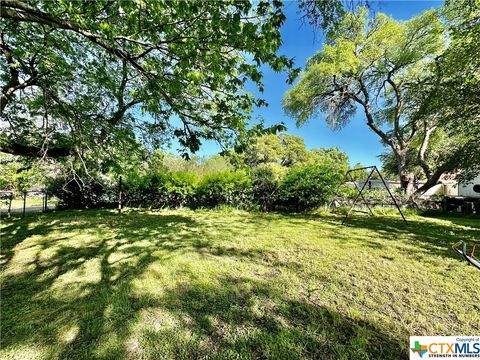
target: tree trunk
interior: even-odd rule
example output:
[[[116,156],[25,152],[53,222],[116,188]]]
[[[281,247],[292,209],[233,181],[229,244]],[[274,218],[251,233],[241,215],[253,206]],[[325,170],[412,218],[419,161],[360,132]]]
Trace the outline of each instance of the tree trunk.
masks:
[[[444,173],[448,167],[446,166],[440,166],[427,180],[421,187],[417,189],[413,195],[420,195],[439,183],[441,177]]]
[[[429,179],[432,175],[432,171],[425,158],[425,156],[429,143],[431,135],[435,130],[436,126],[429,127],[428,121],[424,121],[424,134],[421,146],[420,147],[417,157],[417,159],[427,179]]]
[[[405,194],[409,195],[412,191],[411,176],[407,169],[406,162],[406,151],[402,150],[398,151],[393,150],[397,159],[398,173],[401,188]]]

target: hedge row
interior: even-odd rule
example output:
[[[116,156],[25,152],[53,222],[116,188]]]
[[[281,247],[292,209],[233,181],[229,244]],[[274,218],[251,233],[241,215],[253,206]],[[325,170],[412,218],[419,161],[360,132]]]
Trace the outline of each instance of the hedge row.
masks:
[[[207,207],[215,207],[224,205],[242,208],[258,208],[264,210],[303,211],[317,207],[329,201],[336,192],[341,181],[345,169],[330,162],[305,165],[284,169],[273,166],[266,166],[255,168],[248,172],[242,171],[225,171],[198,178],[195,174],[184,172],[151,173],[143,176],[137,176],[126,179],[124,187],[124,201],[127,206],[156,208],[171,207],[182,207],[187,206],[192,208]]]

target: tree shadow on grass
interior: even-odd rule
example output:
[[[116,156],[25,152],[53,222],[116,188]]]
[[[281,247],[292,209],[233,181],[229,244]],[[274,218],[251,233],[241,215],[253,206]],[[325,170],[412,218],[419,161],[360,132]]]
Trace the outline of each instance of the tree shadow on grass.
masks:
[[[29,230],[29,225],[39,220],[37,217],[29,217],[25,219],[21,219],[11,218],[2,220],[5,225],[0,228],[1,252],[0,265],[6,266],[13,256],[13,248],[18,244],[25,240],[31,234]],[[42,225],[36,229],[35,234],[41,235],[46,234],[50,231],[51,227]]]
[[[2,347],[6,348],[32,342],[47,347],[64,342],[65,352],[59,358],[103,358],[102,353],[94,352],[96,342],[110,332],[113,338],[123,339],[128,332],[128,325],[135,317],[136,311],[144,299],[132,298],[131,281],[140,276],[148,265],[156,261],[164,261],[167,255],[157,253],[162,247],[162,238],[145,246],[135,246],[135,242],[140,242],[146,238],[161,235],[170,236],[183,226],[193,226],[195,222],[190,217],[172,216],[142,215],[108,219],[111,213],[91,212],[92,218],[100,214],[98,223],[72,218],[70,223],[63,213],[51,221],[36,222],[33,218],[26,219],[8,224],[2,231],[2,268],[7,270],[2,277]],[[15,247],[31,236],[37,235],[46,236],[52,231],[69,233],[86,232],[104,223],[110,223],[107,227],[113,234],[81,246],[63,243],[64,236],[39,240],[33,245],[31,258],[19,269],[9,270],[8,266],[15,253]],[[114,348],[117,353],[104,356],[115,358],[123,352],[115,344],[119,340],[105,339],[112,342],[112,346],[105,348],[106,354]],[[192,246],[190,238],[183,245],[180,241],[176,247],[166,246],[166,250],[175,251],[184,246]],[[122,254],[122,262],[112,261],[109,257],[118,252]],[[41,259],[40,253],[54,249],[52,253]],[[95,278],[88,280],[89,272],[97,272]],[[49,353],[45,357],[57,357],[57,353]],[[72,278],[64,280],[67,274]],[[28,251],[28,245],[22,249]],[[133,245],[122,250],[127,245]]]
[[[406,347],[384,334],[375,325],[351,319],[326,307],[315,304],[307,299],[287,298],[277,289],[270,286],[267,281],[241,277],[222,276],[215,283],[193,282],[181,285],[167,292],[158,305],[163,311],[167,310],[170,318],[170,326],[144,329],[139,336],[140,351],[137,355],[152,359],[165,357],[170,358],[195,359],[205,358],[232,359],[389,359],[407,358]],[[151,308],[150,312],[155,313],[155,308]]]
[[[396,341],[383,334],[374,324],[361,323],[306,299],[284,297],[284,292],[271,286],[268,281],[220,274],[216,277],[201,280],[188,269],[183,269],[189,281],[162,290],[161,294],[135,292],[134,283],[154,263],[167,265],[170,257],[192,251],[202,256],[249,259],[255,261],[273,257],[267,250],[246,250],[214,243],[208,235],[217,225],[197,221],[191,216],[154,214],[136,212],[120,217],[110,212],[97,211],[86,214],[64,213],[38,222],[34,219],[27,219],[6,225],[2,231],[2,252],[6,250],[5,270],[15,254],[15,248],[34,235],[44,236],[29,250],[33,255],[19,272],[5,272],[2,278],[2,349],[12,349],[31,344],[43,349],[43,358],[87,359],[156,358],[309,358],[313,359],[368,358],[398,359],[406,356],[405,349]],[[85,244],[65,243],[65,239],[78,232],[90,234],[93,240]],[[226,223],[221,230],[236,232],[238,228],[228,228]],[[95,239],[95,231],[107,232]],[[257,226],[265,226],[261,220]],[[50,251],[47,257],[41,254]]]

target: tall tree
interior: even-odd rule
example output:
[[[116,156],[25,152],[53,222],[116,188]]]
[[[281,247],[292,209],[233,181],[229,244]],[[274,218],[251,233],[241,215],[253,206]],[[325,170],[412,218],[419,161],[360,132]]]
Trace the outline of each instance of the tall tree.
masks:
[[[307,161],[308,156],[308,152],[305,146],[304,139],[294,135],[283,133],[278,134],[269,134],[258,137],[254,143],[250,144],[240,156],[243,163],[250,167],[255,167],[262,164],[275,163],[285,167],[290,167],[296,164]]]
[[[329,34],[328,41],[321,50],[309,60],[298,84],[286,93],[284,99],[284,110],[297,120],[297,125],[301,125],[322,113],[326,114],[326,121],[332,129],[339,129],[350,121],[359,108],[363,111],[366,124],[381,140],[385,145],[390,147],[397,161],[398,176],[403,180],[409,175],[406,163],[408,152],[419,132],[421,121],[411,117],[405,105],[407,91],[414,84],[424,78],[424,71],[428,65],[428,60],[440,54],[443,46],[443,28],[436,11],[428,11],[408,21],[400,22],[380,13],[370,20],[366,8],[360,7],[356,13],[347,13],[337,27]]]
[[[21,155],[57,157],[82,153],[86,148],[97,149],[100,144],[131,142],[143,137],[155,143],[173,135],[186,150],[197,151],[202,139],[226,140],[246,129],[252,107],[266,103],[243,90],[244,84],[250,79],[263,90],[259,65],[267,64],[277,71],[287,71],[294,77],[291,60],[276,53],[281,44],[280,28],[285,19],[280,1],[228,1],[219,6],[216,2],[162,1],[101,1],[89,2],[65,0],[57,1],[44,0],[36,1],[2,0],[0,15],[0,40],[1,120],[0,151]]]
[[[423,78],[410,86],[405,97],[405,105],[410,117],[420,124],[418,137],[412,144],[407,155],[407,167],[427,180],[415,193],[421,193],[438,183],[441,176],[446,173],[458,175],[466,181],[480,172],[480,157],[478,153],[480,146],[480,79],[479,75],[480,61],[480,2],[476,0],[462,0],[460,1],[447,1],[440,11],[445,25],[445,36],[448,40],[448,45],[440,55],[431,60]],[[388,152],[382,156],[386,170],[391,170],[396,161],[393,152]]]
[[[422,137],[417,146],[416,162],[423,170],[428,180],[418,191],[420,193],[435,185],[441,176],[446,172],[458,174],[467,181],[480,172],[480,156],[478,152],[480,146],[480,1],[476,0],[446,1],[441,11],[446,27],[446,35],[449,39],[448,46],[442,54],[433,60],[425,78],[410,89],[408,99],[409,106],[412,110],[412,117],[421,123]]]

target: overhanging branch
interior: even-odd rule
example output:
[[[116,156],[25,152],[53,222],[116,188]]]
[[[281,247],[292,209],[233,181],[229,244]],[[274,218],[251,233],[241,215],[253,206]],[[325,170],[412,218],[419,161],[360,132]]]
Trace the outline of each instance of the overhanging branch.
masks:
[[[71,154],[74,148],[67,146],[51,146],[46,149],[42,149],[42,147],[31,145],[27,145],[20,143],[12,141],[8,141],[0,143],[0,152],[8,153],[13,155],[17,155],[31,157],[41,157],[45,155],[48,157],[55,158],[63,157],[67,156]]]

